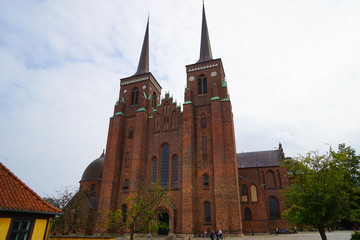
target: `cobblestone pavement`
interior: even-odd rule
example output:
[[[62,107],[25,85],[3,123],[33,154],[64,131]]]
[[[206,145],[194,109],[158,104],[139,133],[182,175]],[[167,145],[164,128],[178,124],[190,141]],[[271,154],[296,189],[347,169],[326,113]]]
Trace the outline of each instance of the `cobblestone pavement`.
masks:
[[[239,240],[241,239],[248,240],[296,240],[321,240],[320,234],[317,232],[312,232],[310,233],[306,233],[290,234],[270,235],[247,236],[244,236],[244,238],[239,238]],[[326,235],[328,240],[350,240],[352,231],[346,231],[338,232],[340,231],[335,231],[333,232],[327,232]]]

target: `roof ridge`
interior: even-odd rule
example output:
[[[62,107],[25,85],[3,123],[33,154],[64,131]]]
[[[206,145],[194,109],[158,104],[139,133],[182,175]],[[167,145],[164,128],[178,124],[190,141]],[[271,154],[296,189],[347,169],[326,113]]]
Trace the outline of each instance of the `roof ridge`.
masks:
[[[21,180],[10,170],[1,162],[0,161],[0,165],[13,179],[18,182],[24,187],[40,201],[45,205],[49,207],[55,211],[56,212],[61,212],[61,210],[53,206],[40,197],[38,194],[29,187]]]
[[[281,151],[278,149],[274,149],[276,150],[270,150],[256,151],[246,152],[236,153],[238,154],[251,153],[255,153],[268,152],[272,152]]]

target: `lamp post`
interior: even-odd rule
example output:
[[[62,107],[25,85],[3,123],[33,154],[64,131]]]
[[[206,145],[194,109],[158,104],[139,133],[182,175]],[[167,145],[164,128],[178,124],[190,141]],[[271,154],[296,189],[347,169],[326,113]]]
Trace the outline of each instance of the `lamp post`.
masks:
[[[267,222],[268,232],[270,233],[269,217],[268,208],[267,198],[265,186],[267,185],[264,184],[259,184],[263,187],[264,191],[265,201],[265,206],[266,212]]]

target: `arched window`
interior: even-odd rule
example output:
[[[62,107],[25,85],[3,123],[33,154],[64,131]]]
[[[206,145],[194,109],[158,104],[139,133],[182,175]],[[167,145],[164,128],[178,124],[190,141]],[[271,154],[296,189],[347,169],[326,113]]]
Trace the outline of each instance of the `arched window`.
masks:
[[[173,166],[172,170],[173,170],[172,176],[173,180],[173,187],[178,187],[178,156],[176,155],[174,155],[173,160]]]
[[[132,91],[131,98],[131,105],[137,105],[138,103],[139,92],[138,88],[134,88]]]
[[[128,138],[131,139],[133,138],[133,130],[132,126],[129,130]]]
[[[247,186],[243,184],[242,187],[242,200],[243,202],[247,202],[248,200],[248,190]]]
[[[156,183],[157,177],[157,159],[155,156],[152,161],[152,170],[151,181],[152,183]]]
[[[127,206],[125,203],[122,207],[122,220],[124,224],[126,222],[127,210]]]
[[[269,207],[270,215],[270,219],[280,219],[280,216],[278,206],[278,202],[276,198],[271,196],[269,199]]]
[[[275,175],[273,171],[269,170],[266,174],[266,179],[267,177],[266,181],[267,179],[266,187],[270,189],[274,189],[276,188]]]
[[[155,92],[153,92],[152,101],[152,106],[155,110],[157,107],[157,97]]]
[[[203,139],[203,154],[204,156],[207,155],[207,150],[206,143],[207,145],[206,137],[204,134]]]
[[[202,76],[201,74],[198,80],[198,94],[206,94],[207,92],[207,80],[205,76],[205,75],[202,74]]]
[[[251,193],[251,200],[252,202],[256,202],[258,201],[257,194],[257,189],[255,185],[251,185],[251,189],[250,187]]]
[[[124,186],[124,191],[127,192],[129,191],[129,180],[127,179],[125,179]]]
[[[211,214],[210,203],[208,202],[204,202],[204,208],[205,218],[205,222],[210,222],[211,220]]]
[[[203,175],[204,179],[204,188],[207,189],[209,188],[209,178],[208,174],[205,174]]]
[[[169,146],[166,144],[165,143],[162,147],[161,154],[161,176],[160,180],[161,182],[161,186],[164,188],[168,188],[169,186]]]
[[[206,121],[206,117],[202,117],[201,120],[201,128],[204,128],[202,129],[206,128],[206,124],[207,126]]]
[[[251,210],[250,209],[246,207],[244,213],[244,220],[251,220],[252,218]]]

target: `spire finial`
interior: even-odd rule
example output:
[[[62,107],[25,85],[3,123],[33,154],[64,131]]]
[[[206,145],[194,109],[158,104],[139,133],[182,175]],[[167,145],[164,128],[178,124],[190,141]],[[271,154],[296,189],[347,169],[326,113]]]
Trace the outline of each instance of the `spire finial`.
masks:
[[[149,16],[148,14],[147,24],[144,39],[141,53],[140,57],[137,71],[133,76],[149,72]]]
[[[196,62],[198,63],[211,60],[213,59],[212,54],[210,42],[207,25],[205,11],[204,3],[203,5],[202,24],[201,38],[200,53],[200,57],[198,61]],[[204,2],[204,0],[203,0],[203,4]]]

